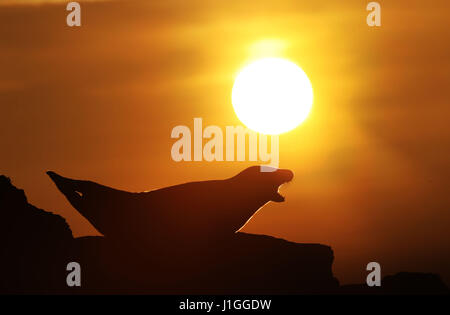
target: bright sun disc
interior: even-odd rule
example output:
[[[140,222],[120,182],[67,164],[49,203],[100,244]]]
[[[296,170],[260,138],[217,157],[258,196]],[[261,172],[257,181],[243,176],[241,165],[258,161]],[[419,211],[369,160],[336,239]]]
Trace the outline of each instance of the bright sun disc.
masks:
[[[311,84],[305,72],[297,65],[287,60],[278,58],[265,58],[256,61],[245,67],[238,75],[235,81],[232,91],[232,103],[238,118],[249,128],[255,131],[265,134],[278,134],[286,132],[293,129],[303,122],[307,117],[311,109],[313,100],[313,92]]]

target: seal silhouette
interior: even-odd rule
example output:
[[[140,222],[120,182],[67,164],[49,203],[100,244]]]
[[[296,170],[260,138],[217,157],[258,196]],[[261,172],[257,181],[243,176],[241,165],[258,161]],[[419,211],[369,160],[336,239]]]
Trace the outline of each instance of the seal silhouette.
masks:
[[[148,241],[160,243],[164,240],[171,241],[175,239],[179,242],[209,242],[226,238],[232,235],[244,225],[262,206],[271,201],[278,202],[284,202],[284,197],[277,192],[281,185],[292,180],[293,176],[292,171],[285,169],[276,169],[271,172],[262,172],[259,166],[253,166],[228,179],[192,182],[144,192],[136,193],[119,190],[88,181],[65,178],[51,171],[47,173],[74,208],[78,210],[93,226],[107,238],[126,239],[136,242]]]

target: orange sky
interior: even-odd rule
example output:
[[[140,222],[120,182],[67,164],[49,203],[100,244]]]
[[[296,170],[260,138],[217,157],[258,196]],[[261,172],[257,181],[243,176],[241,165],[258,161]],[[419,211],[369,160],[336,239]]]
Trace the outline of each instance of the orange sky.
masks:
[[[430,7],[423,1],[382,1],[382,27],[370,29],[366,23],[365,1],[191,1],[171,0],[166,1],[123,1],[82,3],[82,28],[70,28],[65,25],[65,3],[11,6],[0,2],[0,173],[10,176],[15,184],[25,190],[30,201],[39,207],[57,212],[66,217],[76,236],[95,232],[70,206],[45,175],[45,170],[51,169],[70,177],[89,179],[114,187],[134,191],[148,190],[188,181],[226,178],[252,164],[243,162],[174,162],[170,157],[172,127],[182,124],[193,127],[193,117],[202,117],[205,125],[227,126],[240,124],[231,107],[231,89],[236,72],[249,61],[274,54],[294,61],[308,74],[314,89],[313,111],[303,125],[280,137],[280,167],[292,169],[297,177],[284,188],[286,203],[268,205],[244,228],[248,232],[273,235],[295,241],[329,244],[335,251],[334,271],[342,283],[365,281],[365,265],[371,261],[380,262],[384,274],[400,271],[436,271],[450,281],[450,193],[449,189],[450,129],[449,123],[450,50],[449,3],[435,0]]]

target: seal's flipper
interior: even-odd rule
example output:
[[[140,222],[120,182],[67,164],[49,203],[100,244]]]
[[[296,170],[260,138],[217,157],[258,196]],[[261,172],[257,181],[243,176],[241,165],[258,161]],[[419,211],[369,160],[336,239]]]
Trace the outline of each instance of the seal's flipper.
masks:
[[[61,176],[52,171],[48,171],[47,174],[50,177],[57,187],[63,194],[67,199],[73,207],[79,211],[83,206],[83,193],[81,188],[80,181],[69,179]]]
[[[122,205],[124,201],[129,201],[125,204],[130,206],[130,199],[131,193],[104,186],[91,181],[79,180],[72,179],[61,176],[49,170],[47,173],[57,187],[75,209],[84,217],[100,232],[105,235],[107,234],[111,235],[120,230],[120,226],[123,222],[127,212],[127,207]]]

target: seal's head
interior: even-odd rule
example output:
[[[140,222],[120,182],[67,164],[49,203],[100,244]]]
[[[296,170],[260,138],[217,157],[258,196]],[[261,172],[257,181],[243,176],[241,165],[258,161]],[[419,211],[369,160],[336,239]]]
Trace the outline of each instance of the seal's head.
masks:
[[[258,191],[264,194],[265,197],[270,201],[278,202],[282,202],[286,199],[278,191],[280,186],[287,182],[290,182],[293,178],[293,171],[286,169],[281,169],[273,168],[265,166],[254,166],[246,169],[231,179],[236,180],[250,187],[254,187]]]

